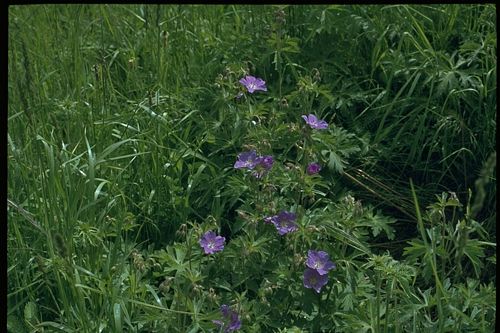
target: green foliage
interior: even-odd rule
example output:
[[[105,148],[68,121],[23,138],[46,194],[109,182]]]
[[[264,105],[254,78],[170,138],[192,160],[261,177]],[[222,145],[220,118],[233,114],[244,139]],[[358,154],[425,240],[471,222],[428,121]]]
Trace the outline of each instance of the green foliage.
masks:
[[[222,303],[238,313],[245,332],[493,332],[496,315],[496,254],[496,15],[494,5],[212,5],[76,5],[9,6],[7,177],[8,203],[7,332],[215,332]],[[320,293],[304,287],[303,278],[307,254],[309,249],[326,251],[336,266]],[[257,179],[251,170],[233,168],[239,153],[252,150],[275,159],[270,171]],[[263,220],[284,210],[296,213],[297,230],[282,236]],[[207,256],[198,242],[207,230],[225,237],[225,250]],[[250,94],[238,81],[247,74],[265,79],[267,90]],[[330,124],[326,130],[312,129],[300,116],[313,114]],[[307,166],[314,161],[323,167],[318,174],[308,174]]]

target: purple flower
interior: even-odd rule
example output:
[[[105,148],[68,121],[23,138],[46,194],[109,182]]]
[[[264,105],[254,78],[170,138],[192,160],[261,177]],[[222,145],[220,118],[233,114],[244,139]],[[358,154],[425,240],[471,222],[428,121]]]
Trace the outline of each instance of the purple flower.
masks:
[[[253,93],[253,92],[258,90],[267,91],[267,88],[265,84],[265,81],[260,78],[257,78],[253,76],[246,76],[238,81],[245,86],[249,93]]]
[[[262,156],[258,156],[254,150],[246,152],[240,153],[238,156],[238,160],[234,163],[234,168],[238,169],[241,168],[245,168],[251,170],[253,170],[252,175],[259,179],[263,177],[272,167],[274,160],[271,155]]]
[[[312,114],[307,115],[309,116],[303,115],[302,116],[302,117],[311,128],[316,129],[326,129],[328,128],[328,124],[326,121],[322,120],[318,120],[316,116]]]
[[[199,242],[200,246],[204,249],[205,254],[212,254],[216,252],[222,251],[224,248],[225,241],[225,237],[219,236],[218,236],[212,231],[208,231],[200,238]]]
[[[274,162],[273,156],[269,155],[265,156],[262,156],[259,162],[259,163],[264,169],[269,170],[272,166]]]
[[[238,315],[235,311],[231,310],[229,306],[224,304],[223,304],[220,309],[221,313],[224,318],[224,320],[212,320],[213,323],[217,325],[220,329],[224,329],[223,332],[232,332],[241,328],[241,320],[240,320]]]
[[[312,163],[310,163],[307,167],[307,174],[312,175],[317,173],[321,170],[321,166],[318,163],[314,162]]]
[[[256,159],[256,163],[255,170],[252,174],[257,178],[259,179],[263,177],[271,168],[274,162],[273,157],[269,155],[265,156],[260,156]]]
[[[253,169],[259,162],[260,164],[260,157],[258,157],[256,153],[253,149],[252,151],[244,152],[239,154],[238,156],[238,160],[234,163],[234,168],[238,169],[241,168]]]
[[[308,253],[308,257],[306,261],[306,265],[310,268],[317,271],[319,275],[326,275],[329,270],[336,268],[336,265],[330,261],[328,253],[323,251],[319,251],[309,250]]]
[[[273,216],[269,218],[269,217],[264,219],[264,222],[268,223],[272,223],[276,228],[280,236],[290,232],[296,231],[299,228],[295,222],[296,218],[296,214],[291,212],[286,211],[282,211],[277,215]]]
[[[320,275],[315,269],[307,268],[304,272],[304,278],[303,283],[305,288],[314,288],[318,294],[320,292],[322,287],[328,283],[328,275]]]

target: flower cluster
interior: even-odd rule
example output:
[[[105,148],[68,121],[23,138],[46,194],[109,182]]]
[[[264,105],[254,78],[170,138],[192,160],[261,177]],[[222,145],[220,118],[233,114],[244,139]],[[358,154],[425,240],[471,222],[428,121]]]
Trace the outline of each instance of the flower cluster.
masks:
[[[328,254],[324,251],[320,251],[308,250],[308,257],[306,263],[307,268],[304,272],[304,278],[303,282],[305,288],[313,288],[318,293],[320,292],[322,287],[328,283],[328,271],[337,267],[329,258]]]
[[[328,283],[328,272],[336,267],[325,251],[319,251],[309,250],[303,278],[303,283],[306,288],[312,288],[319,294],[322,287]],[[255,177],[259,179],[269,172],[273,165],[274,161],[273,156],[269,155],[262,156],[257,154],[255,150],[243,152],[237,155],[237,160],[234,164],[234,169],[244,169],[251,170],[251,174]],[[276,215],[270,216],[264,218],[264,223],[272,224],[281,236],[298,230],[297,217],[295,213],[283,210]],[[241,321],[237,313],[224,303],[220,309],[222,316],[222,320],[212,320],[219,328],[219,332],[232,332],[241,328]],[[224,250],[225,238],[217,235],[212,231],[207,231],[199,240],[199,244],[203,249],[205,254],[212,254]],[[251,95],[256,91],[267,91],[266,82],[260,78],[248,75],[243,78],[239,81],[246,89]],[[301,116],[312,129],[322,130],[328,128],[328,124],[325,120],[320,120],[313,114]],[[306,170],[307,175],[313,175],[319,173],[321,169],[321,165],[316,162],[308,163]],[[240,92],[236,97],[238,99],[244,95]]]
[[[251,170],[253,170],[252,173],[253,176],[259,179],[263,177],[272,167],[274,160],[271,155],[262,156],[258,155],[254,150],[246,152],[243,152],[238,155],[237,160],[234,165],[235,169],[245,168]]]
[[[222,251],[224,248],[225,241],[225,237],[219,236],[218,236],[212,231],[208,231],[200,238],[199,242],[200,246],[204,249],[205,254],[211,254]]]
[[[241,321],[238,315],[235,311],[231,310],[229,306],[225,304],[223,304],[220,309],[221,312],[223,317],[223,320],[212,320],[213,323],[217,325],[222,332],[232,332],[241,328]]]
[[[269,224],[273,224],[276,228],[280,236],[297,230],[298,228],[297,224],[295,223],[296,219],[296,214],[291,212],[286,211],[282,211],[277,215],[264,218],[264,222]]]

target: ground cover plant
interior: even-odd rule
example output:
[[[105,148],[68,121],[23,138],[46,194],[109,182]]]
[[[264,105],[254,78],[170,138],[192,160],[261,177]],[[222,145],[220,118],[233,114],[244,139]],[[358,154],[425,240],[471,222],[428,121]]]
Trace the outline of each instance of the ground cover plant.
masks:
[[[10,5],[8,17],[7,250],[7,332],[495,332],[496,311],[496,10],[492,4],[402,5]]]

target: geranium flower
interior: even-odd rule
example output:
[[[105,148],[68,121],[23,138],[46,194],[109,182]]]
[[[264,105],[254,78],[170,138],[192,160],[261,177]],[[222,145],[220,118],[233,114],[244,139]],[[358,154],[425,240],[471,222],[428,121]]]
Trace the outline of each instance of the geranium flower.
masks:
[[[240,83],[245,86],[245,87],[249,93],[253,93],[258,90],[264,91],[268,91],[266,86],[265,81],[260,78],[257,78],[249,75],[239,80]]]
[[[271,169],[274,162],[273,156],[270,155],[262,156],[257,155],[255,151],[254,150],[246,152],[240,153],[238,156],[238,160],[234,163],[234,168],[238,169],[241,168],[245,168],[250,170],[254,170],[252,173],[253,176],[259,179],[261,178]]]
[[[217,236],[214,231],[209,231],[202,235],[202,236],[199,241],[200,246],[204,249],[205,254],[212,254],[223,250],[224,248],[225,241],[225,237],[219,236]]]
[[[272,166],[274,162],[273,156],[269,155],[267,155],[262,157],[261,158],[259,162],[259,163],[264,169],[269,170]]]
[[[212,322],[218,326],[222,330],[223,328],[223,332],[233,332],[241,328],[241,321],[238,315],[235,311],[231,310],[229,306],[225,304],[223,304],[220,309],[223,317],[223,320],[212,320]]]
[[[291,212],[285,211],[281,211],[278,215],[272,216],[269,220],[269,218],[264,219],[265,222],[271,222],[276,228],[280,236],[297,230],[299,228],[295,222],[296,218],[296,214]]]
[[[260,161],[260,157],[258,157],[256,153],[253,149],[252,151],[244,152],[240,153],[237,158],[239,159],[234,163],[234,168],[239,169],[237,168],[242,168],[253,169]]]
[[[320,293],[322,287],[328,283],[328,275],[320,275],[315,269],[307,268],[306,268],[305,272],[304,270],[303,283],[305,288],[313,288],[318,293]]]
[[[323,251],[319,251],[309,250],[308,253],[308,257],[306,261],[306,266],[317,271],[319,275],[323,275],[327,274],[329,270],[336,268],[336,265],[331,261],[330,261],[328,253]]]
[[[257,178],[259,179],[263,177],[272,167],[274,160],[272,156],[268,155],[266,156],[259,156],[256,160],[255,170],[252,174]]]
[[[312,175],[318,173],[321,169],[321,167],[318,163],[314,162],[313,162],[308,165],[306,170],[307,174]]]
[[[318,120],[316,116],[312,114],[307,115],[309,116],[303,115],[302,116],[302,117],[311,128],[316,129],[326,129],[328,128],[328,124],[326,121],[322,120]]]

